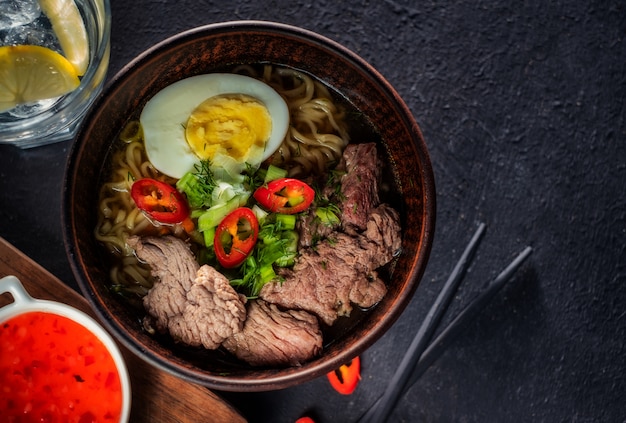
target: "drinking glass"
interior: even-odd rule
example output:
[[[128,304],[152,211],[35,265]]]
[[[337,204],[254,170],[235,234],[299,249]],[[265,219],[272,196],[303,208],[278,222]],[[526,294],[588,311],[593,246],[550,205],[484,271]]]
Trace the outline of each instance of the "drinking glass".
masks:
[[[89,50],[88,57],[88,65],[83,75],[79,77],[80,83],[77,88],[62,96],[18,105],[12,109],[0,112],[0,143],[11,144],[23,148],[28,148],[66,140],[73,138],[84,116],[104,85],[109,64],[111,17],[109,0],[74,0],[86,30]],[[38,0],[0,0],[0,46],[33,45],[45,47],[64,55],[56,34],[64,28],[53,27],[43,11]],[[62,4],[66,0],[51,2],[57,4]]]

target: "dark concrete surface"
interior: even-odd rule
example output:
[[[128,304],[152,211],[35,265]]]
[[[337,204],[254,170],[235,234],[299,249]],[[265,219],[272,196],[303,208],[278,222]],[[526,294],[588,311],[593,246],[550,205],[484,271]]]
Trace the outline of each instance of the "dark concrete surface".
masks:
[[[487,232],[473,263],[443,323],[447,323],[527,244],[535,251],[519,273],[407,393],[392,417],[393,422],[626,422],[626,120],[626,12],[624,3],[616,0],[584,2],[428,1],[199,1],[112,1],[113,22],[111,76],[147,47],[182,30],[213,22],[244,19],[272,20],[301,26],[340,42],[374,65],[402,95],[424,132],[435,171],[438,208],[435,242],[426,274],[409,307],[389,333],[363,355],[362,383],[352,396],[337,395],[322,378],[288,390],[267,393],[225,395],[252,422],[292,422],[307,412],[319,422],[353,422],[380,393],[479,221],[487,223]],[[64,252],[60,224],[60,199],[68,142],[25,151],[0,145],[0,235],[76,289]]]

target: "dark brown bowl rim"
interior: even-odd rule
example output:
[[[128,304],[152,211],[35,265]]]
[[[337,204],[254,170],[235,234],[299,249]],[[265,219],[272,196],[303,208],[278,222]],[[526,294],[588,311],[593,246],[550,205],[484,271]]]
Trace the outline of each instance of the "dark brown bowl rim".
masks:
[[[80,142],[85,126],[81,126],[72,144],[66,166],[63,188],[62,210],[64,243],[71,269],[81,291],[104,326],[128,349],[156,367],[189,381],[219,390],[238,392],[266,391],[285,388],[321,376],[362,353],[383,335],[399,317],[410,301],[425,270],[434,237],[436,206],[434,177],[432,167],[421,131],[404,101],[386,79],[366,61],[352,51],[331,39],[309,30],[282,23],[254,20],[215,23],[198,27],[174,35],[150,47],[122,68],[108,83],[88,113],[85,122],[89,120],[90,115],[101,106],[107,93],[122,83],[126,74],[149,60],[152,55],[171,44],[206,33],[222,33],[231,31],[262,30],[303,38],[337,54],[366,73],[394,100],[394,104],[400,109],[402,117],[414,136],[415,141],[422,144],[417,148],[421,162],[420,175],[423,180],[424,219],[420,236],[421,247],[418,254],[411,262],[409,289],[402,291],[396,300],[399,306],[387,313],[384,321],[354,344],[324,362],[302,367],[298,370],[264,376],[262,380],[215,375],[192,370],[167,361],[160,356],[136,344],[131,334],[114,319],[110,317],[98,302],[89,276],[81,265],[81,253],[76,247],[75,217],[72,206],[74,200],[72,179],[75,175],[75,164],[86,144]]]

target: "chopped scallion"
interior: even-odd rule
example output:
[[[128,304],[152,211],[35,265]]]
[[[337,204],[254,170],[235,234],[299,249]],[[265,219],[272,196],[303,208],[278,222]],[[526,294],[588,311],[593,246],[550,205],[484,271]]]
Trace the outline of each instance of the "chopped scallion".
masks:
[[[267,183],[278,179],[285,178],[288,174],[287,170],[278,167],[270,164],[268,168],[264,177],[264,183]]]
[[[295,229],[296,221],[296,215],[292,214],[293,215],[283,214],[276,214],[275,217],[276,223],[281,229],[288,230],[293,230]]]
[[[337,216],[340,212],[337,206],[333,205],[330,205],[326,207],[320,207],[316,208],[315,213],[316,215],[324,225],[331,226],[338,225],[340,222],[340,218]]]
[[[216,227],[212,227],[202,232],[205,246],[210,247],[212,248],[215,235],[216,231]]]
[[[261,226],[264,224],[265,220],[269,214],[269,213],[262,209],[262,208],[255,204],[252,208],[253,213],[254,213],[257,218],[258,221]]]

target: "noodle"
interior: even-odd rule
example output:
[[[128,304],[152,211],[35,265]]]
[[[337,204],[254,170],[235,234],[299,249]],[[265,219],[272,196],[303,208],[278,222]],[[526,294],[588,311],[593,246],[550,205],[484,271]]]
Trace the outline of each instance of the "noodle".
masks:
[[[291,177],[303,177],[310,173],[322,173],[331,165],[339,160],[343,151],[349,140],[345,121],[345,112],[336,106],[328,90],[324,85],[305,74],[296,70],[284,68],[274,68],[269,65],[265,65],[260,78],[278,92],[287,102],[291,117],[290,128],[281,146],[272,159],[273,164],[287,168]],[[259,78],[257,72],[250,66],[239,66],[234,71],[238,73],[242,73]]]
[[[122,149],[112,156],[111,173],[101,188],[97,226],[95,230],[95,236],[115,258],[110,273],[111,283],[127,293],[143,296],[152,286],[149,268],[140,262],[126,242],[129,236],[168,232],[175,236],[186,236],[181,225],[161,226],[150,221],[136,206],[129,195],[134,180],[145,178],[151,178],[174,184],[175,180],[163,175],[148,162],[143,143],[143,133],[139,121],[132,120],[120,131],[119,140],[124,144]],[[290,114],[290,127],[280,147],[271,159],[273,164],[287,169],[290,176],[297,177],[323,173],[341,158],[343,150],[349,141],[344,111],[335,104],[327,88],[309,76],[296,70],[265,65],[257,73],[257,68],[248,65],[235,67],[234,72],[245,74],[262,80],[276,90],[286,101]]]
[[[119,138],[122,142],[129,143],[137,141],[141,142],[143,135],[140,123],[137,121],[132,121],[127,125],[125,126],[121,133]]]
[[[114,265],[110,273],[112,284],[128,287],[138,284],[147,288],[151,288],[151,283],[148,269],[137,260],[132,249],[127,245],[126,241],[129,236],[142,233],[152,227],[151,223],[140,210],[136,207],[129,194],[134,180],[146,177],[150,177],[165,180],[150,164],[145,155],[140,125],[137,121],[132,121],[121,131],[120,140],[126,144],[124,149],[114,155],[112,161],[112,172],[109,180],[101,187],[99,210],[99,219],[95,232],[95,236],[114,256],[124,259]]]

